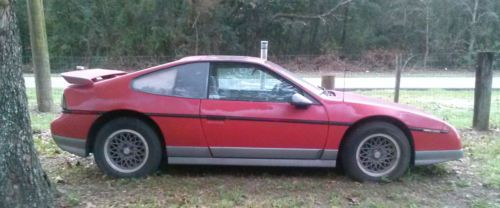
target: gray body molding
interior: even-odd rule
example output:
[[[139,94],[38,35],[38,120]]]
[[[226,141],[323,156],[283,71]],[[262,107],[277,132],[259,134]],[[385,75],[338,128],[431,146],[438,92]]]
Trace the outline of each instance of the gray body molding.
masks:
[[[185,157],[169,157],[168,160],[169,164],[179,164],[202,165],[219,165],[242,166],[271,166],[294,167],[336,167],[336,160],[305,159],[264,159],[242,158],[207,158]]]
[[[335,167],[336,164],[337,150],[330,150],[299,148],[259,148],[237,147],[199,147],[177,146],[167,146],[168,164],[175,164],[210,165],[257,166],[279,166],[302,167]]]
[[[212,153],[214,158],[244,158],[267,159],[317,159],[322,155],[323,150],[319,149],[311,149],[289,148],[253,148],[231,147],[211,147],[210,149]]]
[[[463,157],[464,154],[462,149],[458,150],[449,150],[427,151],[416,151],[415,154],[415,165],[417,166],[434,164],[448,161],[457,160]]]
[[[56,144],[63,150],[68,152],[79,156],[84,157],[88,156],[88,152],[86,148],[86,140],[82,139],[72,138],[55,135],[53,135],[53,138]]]
[[[184,146],[166,146],[166,152],[168,157],[211,157],[211,155],[210,151],[208,147],[204,147]]]

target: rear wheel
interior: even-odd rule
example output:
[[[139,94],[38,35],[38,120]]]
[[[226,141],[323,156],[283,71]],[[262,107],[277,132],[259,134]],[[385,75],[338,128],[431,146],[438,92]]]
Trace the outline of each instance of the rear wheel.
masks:
[[[138,177],[147,175],[157,170],[162,160],[162,150],[161,143],[157,134],[144,122],[138,119],[132,118],[118,118],[107,123],[99,130],[94,147],[94,154],[96,163],[101,170],[110,176],[119,177]]]
[[[347,138],[342,148],[341,161],[345,170],[347,175],[356,180],[361,181],[379,181],[384,178],[389,179],[395,179],[401,176],[409,167],[411,156],[411,147],[405,134],[397,127],[389,123],[383,122],[371,122],[363,125],[354,130]]]

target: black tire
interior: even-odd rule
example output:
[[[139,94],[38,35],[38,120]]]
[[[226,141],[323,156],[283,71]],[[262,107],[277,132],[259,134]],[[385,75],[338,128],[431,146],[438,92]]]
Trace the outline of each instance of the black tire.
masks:
[[[348,135],[345,142],[342,146],[340,158],[346,174],[353,179],[359,181],[380,181],[386,179],[390,180],[397,179],[405,173],[410,164],[412,150],[407,137],[399,128],[389,123],[383,122],[369,122],[358,127]]]
[[[140,177],[148,175],[156,171],[159,167],[162,161],[162,153],[163,148],[159,138],[155,131],[146,123],[141,120],[133,118],[124,117],[114,119],[106,123],[99,131],[97,135],[93,150],[96,163],[99,168],[107,175],[115,177]]]

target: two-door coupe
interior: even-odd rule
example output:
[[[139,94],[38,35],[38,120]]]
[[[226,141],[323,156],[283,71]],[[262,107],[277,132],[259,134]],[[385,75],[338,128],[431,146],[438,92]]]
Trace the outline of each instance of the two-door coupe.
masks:
[[[120,177],[144,176],[157,170],[164,159],[170,164],[270,166],[334,167],[340,163],[350,177],[362,181],[377,181],[383,178],[392,179],[399,177],[412,165],[424,165],[459,159],[463,154],[460,138],[455,128],[435,117],[411,108],[354,94],[337,91],[328,91],[309,84],[278,65],[260,58],[237,56],[191,56],[176,61],[131,73],[115,70],[95,69],[69,72],[61,74],[71,85],[64,91],[62,104],[63,112],[50,126],[54,140],[61,149],[80,156],[87,156],[92,152],[99,168],[107,174]]]

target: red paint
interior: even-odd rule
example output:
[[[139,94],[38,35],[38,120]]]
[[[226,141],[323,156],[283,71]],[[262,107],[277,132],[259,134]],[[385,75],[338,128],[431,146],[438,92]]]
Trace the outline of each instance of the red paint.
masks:
[[[324,147],[328,130],[328,125],[323,124],[305,123],[299,123],[299,121],[321,121],[328,122],[327,112],[322,105],[313,105],[306,109],[299,109],[287,103],[253,102],[218,100],[203,100],[201,107],[201,115],[229,116],[227,120],[214,120],[202,119],[202,123],[205,133],[207,141],[210,146],[235,147],[288,148],[309,148],[320,149]],[[254,121],[261,119],[265,121]]]
[[[336,96],[316,95],[311,87],[300,85],[300,81],[284,72],[276,64],[256,58],[231,56],[195,56],[139,71],[97,81],[93,80],[93,85],[73,85],[65,89],[64,95],[67,102],[68,110],[96,112],[108,112],[118,110],[127,110],[143,113],[151,118],[160,128],[167,145],[178,146],[218,146],[247,147],[337,149],[349,127],[341,124],[349,123],[353,124],[364,119],[372,117],[389,117],[399,121],[409,128],[425,128],[448,131],[448,133],[432,133],[415,131],[411,132],[416,150],[455,150],[461,148],[460,139],[454,128],[445,122],[433,116],[403,105],[390,103],[350,93],[336,92]],[[229,101],[185,98],[156,95],[136,91],[130,88],[133,79],[144,74],[178,65],[199,61],[226,61],[258,64],[274,72],[298,86],[319,102],[306,109],[299,109],[287,103]],[[90,128],[99,115],[68,114],[64,113],[53,122],[51,128],[53,134],[67,137],[87,139]],[[91,80],[109,72],[85,70],[71,75],[72,78]],[[206,116],[228,116],[227,120],[209,120]]]
[[[199,119],[188,118],[170,117],[152,116],[153,119],[159,126],[164,135],[165,140],[167,145],[174,146],[208,146],[204,138],[203,131],[201,127]]]
[[[91,85],[95,82],[100,78],[101,79],[111,78],[115,76],[126,74],[126,72],[117,70],[92,69],[88,70],[74,71],[62,73],[61,76],[68,82],[72,84],[81,85]]]
[[[88,136],[89,129],[90,129],[93,122],[97,119],[99,115],[91,114],[66,114],[62,113],[54,122],[51,123],[51,132],[58,135],[71,138],[86,139]]]
[[[450,128],[447,134],[432,134],[424,132],[412,131],[412,135],[415,139],[415,149],[420,150],[452,150],[461,149],[462,147],[457,131],[453,128]]]
[[[349,127],[350,126],[333,126],[333,125],[329,127],[329,131],[326,146],[325,144],[325,149],[339,149],[341,141],[347,131]]]

